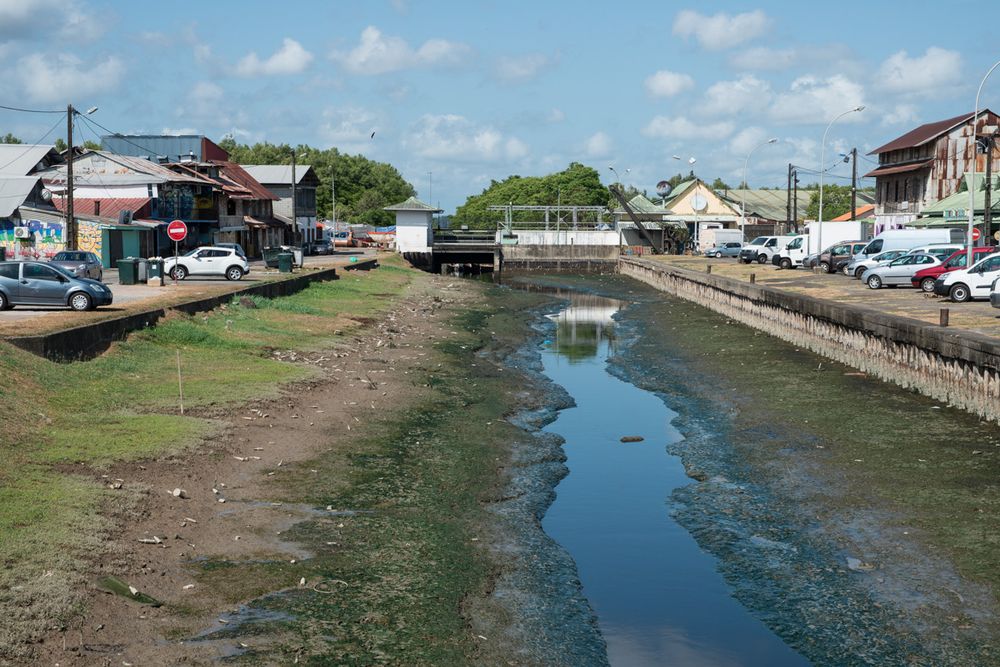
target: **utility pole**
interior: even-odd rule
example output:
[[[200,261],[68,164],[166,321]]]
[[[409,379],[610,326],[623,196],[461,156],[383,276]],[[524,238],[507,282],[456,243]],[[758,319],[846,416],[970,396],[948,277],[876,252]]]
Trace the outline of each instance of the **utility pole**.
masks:
[[[791,163],[789,163],[787,173],[786,205],[786,214],[787,230],[791,231],[793,222],[792,213],[792,174],[793,168]]]
[[[74,204],[73,143],[73,127],[75,111],[71,103],[67,108],[67,174],[66,197],[66,249],[71,250],[77,250],[77,233],[74,209]]]
[[[292,203],[291,207],[293,227],[296,231],[300,231],[298,224],[296,212],[296,197],[297,193],[296,182],[296,158],[295,151],[293,148],[291,155],[291,185]],[[306,242],[304,233],[301,239],[302,244]]]
[[[851,197],[851,214],[850,221],[856,221],[857,197],[857,148],[853,147],[851,152],[852,160],[852,174]]]
[[[983,230],[981,238],[983,244],[986,244],[986,236],[991,233],[992,181],[992,163],[995,134],[989,134],[985,136],[986,150],[986,177],[984,197]]]
[[[797,188],[799,181],[797,175],[797,168],[793,168],[792,173],[792,181],[793,195],[792,199],[793,211],[793,219],[796,226],[796,230],[798,230],[798,199],[797,194],[798,190]]]

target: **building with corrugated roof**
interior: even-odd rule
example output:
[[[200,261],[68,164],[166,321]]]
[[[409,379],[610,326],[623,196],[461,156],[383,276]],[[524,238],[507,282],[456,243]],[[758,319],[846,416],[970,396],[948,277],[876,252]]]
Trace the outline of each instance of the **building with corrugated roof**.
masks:
[[[317,223],[317,209],[316,196],[320,181],[314,169],[309,165],[296,165],[295,174],[295,226],[304,236],[304,242],[311,242],[320,238],[322,234]],[[245,171],[277,197],[273,205],[274,216],[287,223],[292,224],[292,172],[291,165],[241,165]]]
[[[985,172],[987,156],[976,151],[975,136],[982,133],[985,127],[1000,125],[1000,117],[986,109],[979,112],[975,132],[972,126],[972,112],[951,118],[922,125],[873,150],[868,155],[878,155],[878,167],[865,175],[876,179],[876,193],[875,230],[900,227],[916,219],[928,205],[946,198],[958,191],[966,172]],[[992,156],[994,171],[1000,171],[1000,162],[995,151]]]
[[[396,250],[400,253],[426,253],[431,251],[433,247],[433,216],[444,211],[418,200],[414,195],[403,202],[391,206],[387,206],[383,210],[395,213],[396,217]]]

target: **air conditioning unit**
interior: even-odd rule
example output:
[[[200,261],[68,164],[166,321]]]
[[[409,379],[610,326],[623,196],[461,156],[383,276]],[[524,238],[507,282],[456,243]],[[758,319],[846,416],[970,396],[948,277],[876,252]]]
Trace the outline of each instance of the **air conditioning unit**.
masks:
[[[29,228],[24,226],[14,227],[14,237],[20,239],[26,239],[31,237],[31,234]]]
[[[132,223],[133,219],[133,211],[129,210],[120,210],[118,217],[118,223],[121,225],[127,225]]]

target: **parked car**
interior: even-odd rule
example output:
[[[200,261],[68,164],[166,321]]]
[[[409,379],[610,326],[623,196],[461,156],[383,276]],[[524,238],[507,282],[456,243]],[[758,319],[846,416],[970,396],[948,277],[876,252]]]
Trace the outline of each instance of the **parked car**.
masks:
[[[965,232],[959,229],[941,228],[927,228],[925,229],[892,229],[884,231],[873,238],[859,254],[869,257],[886,251],[902,249],[908,251],[921,245],[936,244],[948,244],[963,243],[965,239]]]
[[[864,273],[860,279],[872,289],[878,289],[884,286],[911,285],[911,278],[920,269],[941,264],[941,259],[929,254],[906,254],[884,265],[871,268]]]
[[[984,299],[989,298],[994,282],[1000,275],[1000,254],[994,253],[983,258],[967,269],[959,269],[943,274],[934,283],[934,293],[943,296],[948,296],[953,302],[964,302],[973,299]]]
[[[196,248],[175,259],[171,257],[164,259],[164,272],[172,278],[182,280],[189,276],[223,276],[228,280],[239,280],[250,271],[249,263],[231,247],[210,246]]]
[[[884,265],[897,258],[907,254],[906,250],[894,250],[887,251],[866,259],[860,256],[852,258],[848,263],[843,266],[842,270],[845,275],[860,279],[863,273],[869,269],[878,266]]]
[[[705,254],[708,256],[717,258],[728,257],[738,257],[743,246],[742,242],[728,242],[719,246],[708,248]]]
[[[103,275],[103,266],[101,261],[94,253],[85,251],[62,251],[57,253],[49,260],[51,264],[55,264],[66,270],[71,274],[78,277],[92,278],[101,282]]]
[[[818,257],[816,266],[819,266],[822,271],[826,273],[832,273],[842,270],[843,266],[848,263],[853,255],[863,249],[867,243],[863,241],[845,241],[834,244],[822,252]]]
[[[919,287],[925,292],[932,293],[937,279],[945,273],[965,268],[968,258],[967,251],[963,249],[952,253],[942,264],[922,269],[915,274],[911,280],[914,287]],[[995,253],[1000,249],[996,246],[974,247],[973,262]]]
[[[111,305],[113,298],[110,288],[96,280],[76,276],[57,264],[33,261],[9,261],[0,263],[0,310],[5,310],[17,305],[56,306],[66,306],[78,311],[85,311],[101,306]]]
[[[312,242],[310,246],[310,254],[315,255],[325,255],[329,254],[334,250],[329,240],[318,240]]]
[[[909,249],[908,254],[913,254],[922,253],[935,255],[944,260],[948,258],[955,252],[966,247],[961,244],[953,244],[940,243],[938,244],[933,244],[917,246]]]

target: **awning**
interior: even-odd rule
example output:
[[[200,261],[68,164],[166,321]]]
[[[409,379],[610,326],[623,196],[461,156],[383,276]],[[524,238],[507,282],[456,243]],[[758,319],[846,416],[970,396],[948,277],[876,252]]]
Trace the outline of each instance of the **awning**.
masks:
[[[244,216],[244,222],[248,227],[260,229],[265,228],[285,228],[286,224],[274,218],[258,218],[251,216]]]
[[[905,165],[882,167],[876,169],[864,175],[865,178],[910,172],[930,167],[933,163],[933,158],[923,162]]]

